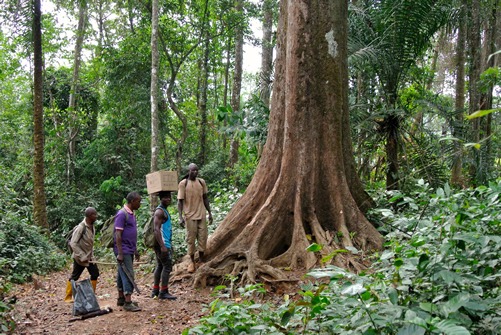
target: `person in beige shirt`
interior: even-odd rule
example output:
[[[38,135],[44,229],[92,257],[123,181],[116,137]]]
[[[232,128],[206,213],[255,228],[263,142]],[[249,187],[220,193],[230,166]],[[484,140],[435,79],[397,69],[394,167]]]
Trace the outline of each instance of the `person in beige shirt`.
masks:
[[[198,174],[198,166],[192,162],[189,166],[189,171],[186,179],[181,180],[178,187],[178,206],[180,225],[186,228],[186,240],[188,248],[188,255],[190,256],[191,262],[188,267],[188,272],[195,272],[195,262],[196,242],[198,242],[199,261],[204,262],[204,253],[206,249],[208,234],[206,219],[206,209],[208,213],[209,223],[213,221],[208,196],[208,189],[205,181],[201,178],[197,178]]]
[[[94,291],[96,290],[97,280],[99,276],[99,270],[96,264],[92,262],[93,256],[93,249],[95,232],[94,223],[97,219],[97,213],[96,209],[92,207],[88,207],[85,211],[85,218],[75,229],[69,244],[72,250],[73,266],[73,270],[71,275],[67,284],[65,302],[73,302],[71,280],[77,281],[86,267],[88,271]]]

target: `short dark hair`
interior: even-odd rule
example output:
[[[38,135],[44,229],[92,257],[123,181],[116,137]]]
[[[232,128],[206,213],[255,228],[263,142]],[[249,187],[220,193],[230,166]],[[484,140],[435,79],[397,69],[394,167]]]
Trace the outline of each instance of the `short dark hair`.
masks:
[[[132,201],[141,197],[141,196],[138,192],[132,191],[134,192],[130,192],[127,196],[126,199],[127,203],[131,203]]]
[[[158,194],[159,199],[161,199],[166,196],[171,196],[171,191],[160,191]]]

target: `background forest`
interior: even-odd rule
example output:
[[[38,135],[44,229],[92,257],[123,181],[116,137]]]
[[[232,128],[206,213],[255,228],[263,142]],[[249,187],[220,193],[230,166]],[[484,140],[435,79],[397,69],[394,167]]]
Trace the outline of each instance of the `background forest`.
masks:
[[[11,304],[5,299],[11,285],[64,266],[69,255],[63,253],[66,233],[82,219],[84,207],[95,206],[102,221],[114,213],[128,192],[135,189],[146,195],[145,174],[161,169],[177,170],[181,177],[190,161],[199,164],[201,177],[207,180],[215,214],[213,231],[251,181],[267,138],[268,116],[274,78],[273,61],[279,4],[272,0],[112,1],[108,0],[42,1],[41,18],[42,82],[37,88],[36,37],[33,33],[40,1],[6,1],[0,5],[0,273],[0,323],[4,332],[14,326],[7,316]],[[498,266],[501,201],[500,59],[501,39],[500,1],[496,0],[393,0],[377,1],[353,0],[349,2],[348,62],[350,123],[357,173],[374,202],[366,217],[385,235],[386,250],[371,260],[377,265],[371,276],[359,277],[332,266],[312,272],[314,278],[329,277],[334,284],[302,288],[303,304],[288,302],[274,309],[254,304],[260,285],[240,288],[245,304],[271,312],[245,315],[218,301],[211,307],[216,315],[193,332],[207,335],[228,320],[268,334],[327,331],[345,334],[471,334],[499,334],[501,325]],[[249,44],[261,50],[261,61],[249,58],[244,52]],[[146,196],[138,217],[144,220],[149,216],[150,200]],[[335,304],[356,309],[356,317],[334,309]],[[256,73],[245,72],[243,62],[260,63]],[[37,89],[41,89],[40,101],[43,118],[37,118]],[[401,316],[402,323],[387,321],[395,315]],[[333,319],[338,320],[352,319],[350,327]],[[312,245],[311,252],[317,252],[322,246]]]

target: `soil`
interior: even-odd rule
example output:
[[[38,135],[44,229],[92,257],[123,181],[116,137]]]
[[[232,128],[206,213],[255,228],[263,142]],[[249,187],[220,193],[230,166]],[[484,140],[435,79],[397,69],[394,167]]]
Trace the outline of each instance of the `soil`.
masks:
[[[198,289],[193,288],[193,276],[187,273],[183,263],[175,265],[169,288],[169,292],[178,298],[174,301],[154,299],[150,297],[153,280],[153,264],[135,265],[136,283],[142,292],[139,294],[135,292],[132,297],[133,301],[137,302],[142,311],[136,312],[127,312],[116,305],[117,294],[115,281],[116,275],[116,264],[99,265],[100,273],[96,291],[98,302],[101,309],[112,308],[111,313],[83,320],[69,321],[75,318],[72,314],[72,308],[73,304],[64,302],[65,291],[68,278],[71,272],[70,265],[67,269],[44,276],[36,276],[31,283],[14,286],[11,292],[17,300],[12,315],[17,324],[14,334],[76,334],[97,335],[126,334],[130,335],[163,334],[169,335],[181,334],[184,329],[193,327],[199,322],[200,318],[208,314],[207,307],[216,297],[211,295],[213,287]],[[290,282],[272,286],[265,285],[267,292],[265,299],[277,303],[281,300],[284,294],[295,296],[302,281],[294,278],[301,278],[304,273],[289,272]],[[88,278],[88,274],[85,270],[80,279]]]
[[[198,323],[200,318],[208,313],[204,309],[214,298],[211,294],[212,288],[194,289],[191,284],[191,276],[186,277],[171,284],[169,288],[170,293],[177,296],[178,300],[173,301],[153,299],[150,297],[153,279],[152,265],[135,268],[136,283],[141,290],[141,294],[134,293],[132,298],[141,307],[142,311],[136,312],[127,312],[116,305],[117,294],[115,281],[116,275],[116,265],[99,265],[101,275],[97,284],[96,295],[101,309],[112,308],[111,313],[87,319],[70,322],[74,317],[72,313],[72,303],[65,303],[64,299],[66,286],[71,268],[42,277],[33,277],[33,282],[13,287],[12,292],[18,300],[12,314],[17,324],[15,334],[127,334],[181,334],[184,329],[192,327]],[[85,270],[80,279],[86,279],[88,275]]]

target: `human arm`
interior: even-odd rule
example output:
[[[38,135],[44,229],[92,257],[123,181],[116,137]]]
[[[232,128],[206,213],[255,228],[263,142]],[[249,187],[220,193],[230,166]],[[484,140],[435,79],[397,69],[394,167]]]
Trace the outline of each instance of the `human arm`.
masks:
[[[205,194],[204,192],[203,197],[203,202],[205,207],[208,212],[209,223],[212,224],[213,220],[212,214],[211,212],[209,200],[206,192]]]
[[[162,253],[167,252],[168,250],[165,245],[162,235],[161,229],[162,225],[165,220],[165,215],[162,209],[159,208],[155,210],[154,217],[154,232],[155,238],[157,242],[160,247]]]
[[[119,229],[121,230],[115,228],[115,241],[117,249],[117,261],[120,263],[124,262],[123,261],[123,256],[122,241],[122,237],[123,229]]]
[[[117,251],[117,261],[121,263],[122,261],[123,263],[123,248],[122,237],[123,231],[125,227],[127,218],[127,215],[124,210],[120,210],[115,216],[114,227],[115,243]]]
[[[78,263],[84,263],[88,261],[89,260],[84,259],[86,252],[81,248],[80,243],[79,243],[82,238],[86,228],[84,224],[79,224],[74,230],[71,238],[69,243],[71,248],[73,252],[73,257],[77,262]]]
[[[184,199],[178,199],[178,205],[179,219],[181,227],[185,228],[185,220],[183,214],[184,203]]]

